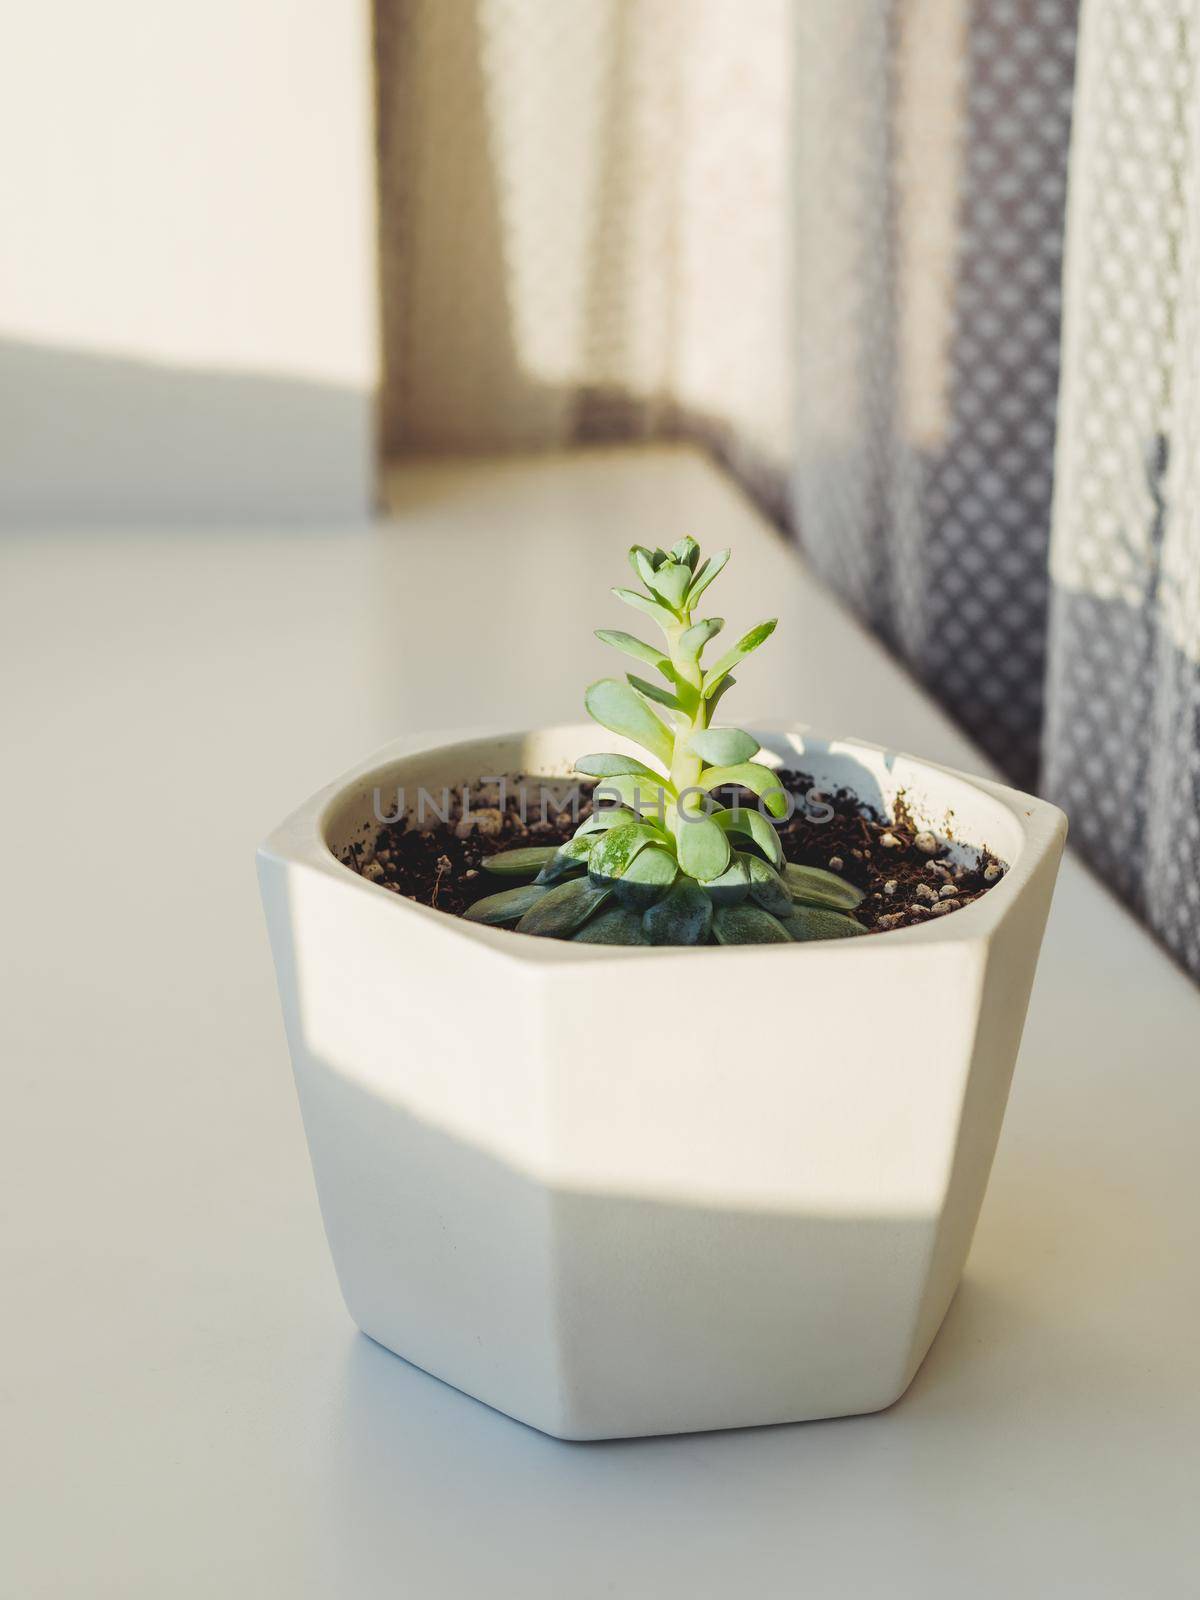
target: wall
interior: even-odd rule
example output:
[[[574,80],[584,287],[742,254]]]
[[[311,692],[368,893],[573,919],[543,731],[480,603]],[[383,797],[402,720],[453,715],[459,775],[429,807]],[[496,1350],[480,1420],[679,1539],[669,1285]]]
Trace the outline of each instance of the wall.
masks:
[[[203,6],[166,6],[159,0],[113,0],[102,6],[2,2],[6,49],[0,69],[0,208],[6,240],[0,264],[0,515],[23,520],[362,514],[373,495],[377,332],[369,7],[308,0],[206,0]]]

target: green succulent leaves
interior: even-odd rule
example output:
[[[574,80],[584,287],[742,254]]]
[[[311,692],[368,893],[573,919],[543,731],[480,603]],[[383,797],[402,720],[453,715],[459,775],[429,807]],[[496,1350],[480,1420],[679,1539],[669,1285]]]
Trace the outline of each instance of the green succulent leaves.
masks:
[[[781,923],[790,938],[798,942],[846,937],[864,933],[866,929],[851,916],[822,908],[798,905],[791,917]]]
[[[719,944],[760,944],[789,942],[789,935],[783,923],[753,902],[744,902],[739,904],[718,906],[714,914],[713,932]]]
[[[585,693],[585,707],[596,722],[642,749],[656,765],[624,751],[581,755],[576,771],[598,781],[592,812],[563,846],[507,850],[482,862],[486,873],[503,886],[476,902],[464,915],[475,922],[583,943],[621,945],[780,944],[852,936],[866,931],[853,915],[862,893],[832,872],[786,863],[775,820],[789,815],[790,799],[774,770],[756,759],[759,742],[740,728],[709,726],[718,703],[734,682],[730,671],[770,636],[777,623],[770,619],[749,630],[708,669],[701,664],[705,649],[724,627],[723,618],[695,618],[694,606],[729,560],[728,549],[702,562],[698,542],[686,536],[669,550],[633,546],[628,561],[642,588],[613,590],[619,598],[660,625],[665,642],[656,646],[622,630],[597,630],[599,640],[659,674],[662,683],[634,674],[598,680]],[[749,791],[754,803],[725,805],[716,796],[724,789]]]
[[[588,871],[594,882],[603,883],[618,879],[624,876],[640,851],[648,846],[665,844],[666,836],[662,831],[642,822],[628,822],[604,832],[591,847],[587,861]]]
[[[671,676],[671,665],[669,657],[629,633],[619,630],[596,630],[596,637],[605,643],[633,658],[658,669],[667,676]]]
[[[486,859],[482,864],[486,870],[499,876],[516,878],[535,875],[557,855],[557,848],[553,846],[541,847],[517,848]]]
[[[673,885],[679,874],[679,867],[674,852],[666,847],[652,846],[639,852],[614,885],[616,896],[622,903],[638,909],[647,909]]]
[[[570,875],[579,863],[588,861],[595,839],[585,836],[575,837],[556,850],[554,854],[541,868],[535,880],[539,885],[551,885]]]
[[[702,814],[694,817],[686,816],[681,819],[676,839],[677,851],[681,868],[690,876],[702,882],[718,879],[727,869],[731,858],[731,849],[728,837],[713,818]]]
[[[651,590],[675,610],[681,607],[692,580],[692,571],[685,563],[677,563],[673,557],[652,573],[650,585]]]
[[[626,603],[667,627],[671,626],[675,619],[674,612],[667,606],[653,598],[642,595],[623,587],[615,587],[612,592]]]
[[[706,644],[722,630],[725,622],[720,618],[709,618],[693,625],[682,632],[679,639],[679,652],[682,658],[690,662],[696,662]]]
[[[772,816],[783,817],[788,810],[788,797],[776,773],[757,762],[745,761],[733,765],[711,767],[700,776],[699,785],[708,791],[729,786],[746,788],[759,796]]]
[[[788,864],[780,871],[760,854],[730,846],[739,836],[733,828],[716,823],[727,865],[715,873],[721,855],[708,856],[684,843],[689,837],[711,839],[703,823],[685,823],[678,842],[663,830],[616,811],[615,827],[594,827],[595,814],[561,850],[516,849],[493,857],[483,863],[486,871],[501,880],[538,872],[537,880],[485,896],[464,913],[468,920],[547,936],[602,943],[665,945],[669,944],[799,942],[852,936],[866,931],[850,914],[863,896],[853,885],[821,869]],[[708,876],[701,878],[687,868],[699,861]]]
[[[582,774],[605,779],[622,775],[641,776],[656,786],[662,783],[662,774],[656,772],[637,758],[619,754],[603,753],[579,757],[575,763],[576,771]]]
[[[670,766],[674,750],[674,739],[671,732],[633,687],[614,679],[602,679],[589,686],[584,695],[585,707],[594,720],[610,730],[634,741],[665,765]]]
[[[772,619],[759,624],[748,632],[707,671],[704,677],[703,692],[705,699],[711,699],[715,691],[733,668],[767,639],[777,627],[777,619]]]
[[[598,886],[583,878],[572,878],[547,890],[524,914],[516,925],[519,932],[562,938],[571,937],[609,897],[611,890],[608,886]]]
[[[648,943],[656,945],[689,945],[709,942],[714,909],[712,899],[695,880],[681,876],[670,891],[648,909],[641,920],[641,927]]]
[[[784,878],[795,899],[809,905],[847,912],[853,911],[863,900],[863,892],[840,876],[823,869],[788,862],[784,871]]]
[[[503,925],[518,922],[548,891],[547,887],[535,883],[510,888],[488,896],[474,903],[464,914],[465,919],[491,925]]]
[[[682,702],[677,695],[634,674],[627,674],[627,682],[642,696],[675,711],[683,710]]]
[[[574,942],[623,945],[644,945],[650,942],[644,931],[644,919],[638,911],[624,906],[610,906],[594,916],[570,936]]]
[[[747,762],[758,752],[758,742],[749,734],[737,729],[720,729],[706,728],[693,733],[688,742],[689,749],[702,757],[705,761],[718,766],[732,766]]]
[[[771,864],[777,868],[784,867],[783,849],[778,834],[770,821],[754,808],[740,808],[717,811],[713,818],[725,831],[736,834],[745,834]]]
[[[617,802],[632,811],[665,823],[670,807],[675,802],[675,790],[668,782],[660,777],[627,774],[605,778],[596,791],[607,802]]]
[[[749,897],[764,909],[777,917],[788,918],[794,909],[793,897],[785,882],[773,867],[758,857],[747,853],[741,853],[740,858],[745,866],[749,883]]]
[[[682,868],[669,832],[637,820],[630,811],[594,812],[562,849],[514,849],[484,861],[485,870],[500,880],[538,872],[537,880],[484,896],[464,914],[471,921],[580,942],[631,945],[668,945],[805,942],[854,936],[867,931],[851,914],[863,893],[837,875],[818,868],[787,863],[779,870],[760,854],[737,848],[738,830],[724,820],[733,812],[719,812],[711,819],[734,846],[723,871],[703,882]],[[742,818],[758,817],[763,826],[770,826],[758,813],[745,811]],[[598,827],[598,819],[612,820],[612,827]]]
[[[705,590],[720,573],[729,560],[731,552],[728,548],[718,553],[715,557],[705,560],[696,572],[686,597],[687,609],[692,610]]]

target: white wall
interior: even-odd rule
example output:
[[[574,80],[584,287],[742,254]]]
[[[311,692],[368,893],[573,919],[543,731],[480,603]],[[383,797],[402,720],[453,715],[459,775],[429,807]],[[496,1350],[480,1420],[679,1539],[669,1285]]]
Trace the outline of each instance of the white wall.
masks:
[[[370,501],[373,476],[373,397],[377,379],[374,189],[369,7],[365,0],[107,0],[105,5],[0,0],[4,43],[0,74],[0,511],[34,520],[64,517],[359,514]]]

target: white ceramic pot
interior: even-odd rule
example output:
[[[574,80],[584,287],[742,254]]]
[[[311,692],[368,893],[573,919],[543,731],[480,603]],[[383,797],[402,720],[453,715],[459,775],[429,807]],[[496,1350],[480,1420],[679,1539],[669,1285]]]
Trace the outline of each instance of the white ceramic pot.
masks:
[[[903,1394],[932,1342],[960,1278],[992,1162],[1065,832],[1062,812],[1034,797],[855,741],[825,741],[802,729],[756,730],[770,759],[811,773],[826,792],[847,784],[886,809],[899,791],[922,825],[1010,862],[1008,874],[976,903],[923,925],[861,939],[781,946],[628,949],[541,939],[468,923],[401,898],[341,865],[337,853],[371,821],[375,788],[384,802],[500,774],[569,774],[573,757],[597,743],[589,724],[507,736],[400,741],[308,801],[261,846],[260,878],[299,1095],[328,1238],[350,1316],[373,1339],[484,1402],[557,1437],[581,1439],[721,1428],[876,1411]]]

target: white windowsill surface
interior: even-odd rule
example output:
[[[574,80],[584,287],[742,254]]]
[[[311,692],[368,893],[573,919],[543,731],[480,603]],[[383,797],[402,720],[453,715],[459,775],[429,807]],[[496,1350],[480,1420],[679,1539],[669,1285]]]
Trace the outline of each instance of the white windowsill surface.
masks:
[[[399,731],[574,719],[585,683],[611,667],[591,628],[624,623],[607,587],[621,581],[627,544],[695,537],[735,547],[717,607],[735,625],[779,613],[777,636],[739,672],[738,720],[784,714],[972,769],[982,764],[967,742],[831,599],[722,476],[691,451],[655,448],[494,463],[413,465],[395,475],[396,519],[375,528],[10,535],[0,540],[0,625],[8,764],[0,1045],[6,1092],[0,1127],[0,1226],[6,1311],[0,1326],[1,1595],[57,1597],[472,1597],[942,1597],[1178,1595],[1196,1580],[1195,1486],[1199,1476],[1200,996],[1135,923],[1070,859],[1064,864],[996,1165],[963,1286],[914,1385],[890,1412],[860,1419],[623,1443],[569,1446],[538,1435],[415,1370],[356,1333],[342,1308],[320,1225],[253,878],[254,844],[296,801]]]

